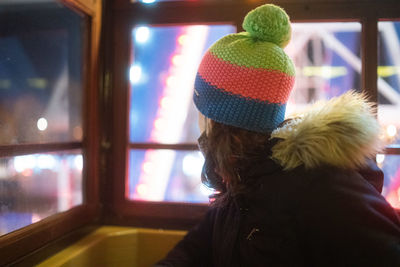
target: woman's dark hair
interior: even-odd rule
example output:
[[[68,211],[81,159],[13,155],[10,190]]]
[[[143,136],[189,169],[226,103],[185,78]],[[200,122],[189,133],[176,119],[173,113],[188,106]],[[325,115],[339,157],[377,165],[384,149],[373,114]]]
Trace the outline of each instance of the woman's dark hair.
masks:
[[[232,126],[223,124],[210,120],[207,126],[211,129],[207,129],[206,155],[205,156],[215,175],[202,175],[202,182],[206,185],[216,190],[216,194],[212,196],[217,204],[223,202],[228,197],[242,193],[249,189],[251,185],[251,181],[241,179],[240,173],[252,167],[252,165],[259,161],[261,157],[267,158],[269,156],[265,154],[265,147],[271,134],[259,133],[250,131]]]

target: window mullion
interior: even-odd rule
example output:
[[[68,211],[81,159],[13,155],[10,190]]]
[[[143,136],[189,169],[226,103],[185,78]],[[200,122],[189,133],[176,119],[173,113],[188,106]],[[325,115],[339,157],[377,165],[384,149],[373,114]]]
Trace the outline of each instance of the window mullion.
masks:
[[[28,144],[6,145],[0,145],[0,158],[5,157],[11,157],[20,155],[40,153],[44,153],[57,151],[61,151],[77,149],[82,147],[82,142],[66,142],[64,143],[57,143],[35,144]]]
[[[378,99],[377,86],[377,73],[378,51],[378,36],[377,19],[374,17],[367,17],[362,20],[361,45],[362,71],[361,83],[362,91],[366,92],[369,96],[370,100],[377,103]]]

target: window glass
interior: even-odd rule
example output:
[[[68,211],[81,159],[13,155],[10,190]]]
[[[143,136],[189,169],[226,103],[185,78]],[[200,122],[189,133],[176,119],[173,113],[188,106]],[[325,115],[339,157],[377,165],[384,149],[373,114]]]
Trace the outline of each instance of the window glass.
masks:
[[[128,176],[129,182],[128,193],[128,199],[156,201],[170,201],[193,202],[208,202],[208,196],[213,192],[201,183],[200,177],[201,171],[204,161],[202,154],[198,151],[152,150],[130,150],[129,174]]]
[[[383,170],[384,174],[384,185],[382,193],[390,204],[395,208],[400,209],[400,155],[390,155],[378,154],[376,158],[379,167]]]
[[[0,145],[5,144],[33,143],[71,141],[78,141],[82,140],[81,104],[82,100],[82,66],[84,42],[84,19],[72,11],[54,2],[48,1],[44,3],[12,5],[13,1],[6,1],[0,4],[0,129]]]
[[[400,144],[400,73],[400,22],[390,21],[378,22],[379,37],[378,42],[378,101],[378,118],[385,131],[385,138],[388,143],[395,144]]]
[[[17,229],[38,221],[50,215],[67,210],[83,202],[82,195],[82,174],[83,164],[82,151],[78,150],[53,153],[34,154],[4,158],[0,158],[0,235],[5,234]]]
[[[175,143],[184,142],[195,142],[199,135],[199,130],[197,126],[197,113],[192,102],[193,86],[197,67],[206,49],[219,38],[236,30],[232,25],[196,25],[194,26],[180,26],[154,27],[142,26],[134,28],[132,32],[133,56],[132,64],[130,68],[131,94],[130,117],[130,142],[137,142]]]
[[[346,23],[336,22],[334,23],[292,23],[292,38],[290,43],[285,49],[286,53],[293,59],[296,70],[296,78],[294,90],[292,92],[287,107],[287,116],[293,113],[301,112],[307,105],[319,100],[325,100],[343,93],[351,89],[359,91],[361,82],[361,47],[360,42],[361,24],[356,22]]]

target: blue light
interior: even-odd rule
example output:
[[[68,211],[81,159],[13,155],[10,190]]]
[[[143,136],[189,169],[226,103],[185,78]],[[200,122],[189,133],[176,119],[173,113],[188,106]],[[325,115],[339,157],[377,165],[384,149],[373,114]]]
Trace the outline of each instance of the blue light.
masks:
[[[138,43],[143,43],[147,42],[150,36],[150,31],[149,27],[143,26],[142,26],[135,29],[135,41]]]
[[[134,84],[139,82],[142,76],[142,69],[140,65],[136,64],[134,66],[133,64],[130,68],[129,74],[131,83]]]
[[[143,0],[140,2],[148,4],[156,2],[156,0]]]

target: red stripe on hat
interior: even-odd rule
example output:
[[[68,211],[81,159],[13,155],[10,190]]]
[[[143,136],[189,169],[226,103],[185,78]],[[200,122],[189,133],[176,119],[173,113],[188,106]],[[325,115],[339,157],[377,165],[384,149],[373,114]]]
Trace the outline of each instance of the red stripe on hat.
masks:
[[[263,101],[268,101],[271,103],[286,103],[294,83],[294,77],[276,70],[258,68],[254,68],[243,66],[238,66],[218,58],[208,51],[203,58],[198,71],[204,80],[212,85],[231,93]]]

